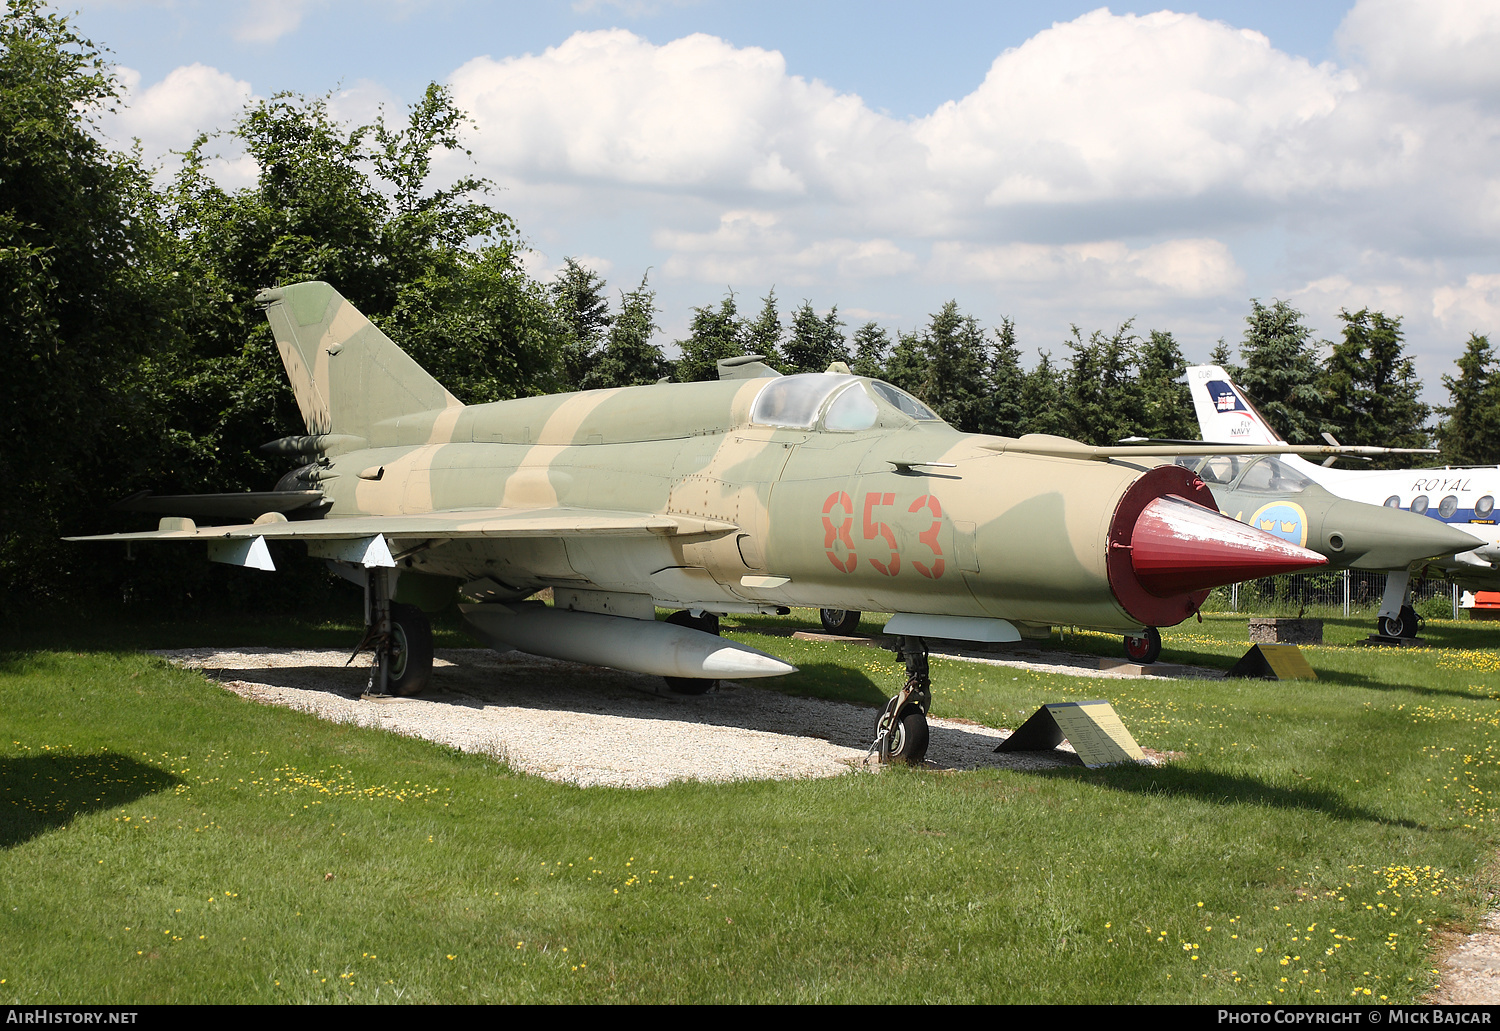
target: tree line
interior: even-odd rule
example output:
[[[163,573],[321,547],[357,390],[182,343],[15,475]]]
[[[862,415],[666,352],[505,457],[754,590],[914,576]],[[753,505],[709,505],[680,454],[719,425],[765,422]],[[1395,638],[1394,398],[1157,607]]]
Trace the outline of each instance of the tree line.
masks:
[[[8,0],[0,40],[0,400],[6,433],[0,457],[0,609],[30,606],[38,597],[77,598],[105,588],[144,599],[222,588],[196,555],[175,559],[159,548],[148,565],[58,541],[64,535],[127,528],[110,504],[132,492],[181,493],[269,489],[286,469],[256,446],[301,424],[268,324],[252,301],[263,286],[326,279],[466,404],[555,391],[714,378],[721,358],[756,352],[782,373],[821,372],[835,362],[906,388],[961,430],[998,434],[1055,433],[1104,444],[1126,436],[1196,437],[1180,348],[1169,331],[1079,330],[1026,370],[1011,321],[987,328],[952,300],[915,329],[893,333],[872,321],[849,328],[836,306],[820,314],[808,299],[789,309],[773,291],[743,311],[737,293],[694,309],[686,337],[666,345],[649,276],[612,296],[605,279],[571,258],[546,285],[527,274],[519,228],[490,202],[490,183],[472,175],[439,189],[430,175],[436,157],[460,150],[464,117],[445,88],[433,83],[401,119],[350,127],[331,116],[326,98],[284,94],[250,104],[230,130],[192,142],[169,181],[157,182],[138,154],[103,144],[95,122],[122,94],[100,50],[38,0]],[[1287,439],[1422,446],[1434,438],[1454,465],[1500,462],[1500,368],[1485,336],[1472,335],[1454,376],[1443,376],[1451,403],[1429,412],[1395,317],[1374,311],[1344,312],[1341,342],[1315,342],[1299,313],[1282,301],[1254,302],[1235,366],[1223,340],[1215,353]],[[228,190],[209,174],[217,147],[241,146],[259,169],[253,185]],[[288,601],[269,586],[249,588],[248,605]]]

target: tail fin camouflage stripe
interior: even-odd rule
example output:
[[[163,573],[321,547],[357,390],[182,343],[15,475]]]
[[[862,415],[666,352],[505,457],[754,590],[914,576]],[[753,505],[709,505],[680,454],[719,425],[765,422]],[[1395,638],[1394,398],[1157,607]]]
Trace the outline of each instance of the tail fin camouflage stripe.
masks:
[[[373,425],[399,416],[463,405],[360,313],[328,283],[308,282],[260,292],[255,299],[266,312],[307,429],[312,434],[339,433],[370,438]]]

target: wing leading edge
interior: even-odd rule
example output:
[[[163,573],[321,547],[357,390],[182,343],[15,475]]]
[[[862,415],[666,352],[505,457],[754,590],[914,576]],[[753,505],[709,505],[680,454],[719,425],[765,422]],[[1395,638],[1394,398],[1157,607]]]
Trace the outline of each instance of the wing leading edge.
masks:
[[[738,529],[733,523],[684,516],[557,507],[542,509],[515,509],[501,508],[440,511],[412,515],[368,516],[301,521],[276,520],[238,525],[197,527],[189,518],[163,519],[159,530],[64,538],[70,541],[111,541],[122,542],[204,540],[354,540],[380,535],[390,538],[467,538],[672,535],[718,535]]]

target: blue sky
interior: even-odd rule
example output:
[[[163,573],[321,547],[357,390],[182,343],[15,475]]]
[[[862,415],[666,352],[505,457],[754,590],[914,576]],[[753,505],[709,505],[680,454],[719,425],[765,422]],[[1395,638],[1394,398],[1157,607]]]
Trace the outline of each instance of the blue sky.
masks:
[[[486,4],[439,0],[264,0],[235,4],[103,1],[83,4],[76,25],[115,54],[131,105],[104,128],[158,156],[232,120],[247,99],[286,90],[335,94],[335,108],[352,119],[412,101],[429,81],[447,82],[474,119],[473,160],[532,245],[531,268],[544,278],[570,254],[597,268],[615,287],[632,287],[649,268],[666,341],[684,333],[693,306],[714,303],[731,287],[747,308],[773,287],[784,305],[838,306],[850,328],[868,319],[911,330],[950,298],[986,323],[1014,318],[1022,347],[1065,355],[1068,327],[1172,329],[1189,358],[1202,359],[1220,336],[1237,341],[1251,297],[1290,299],[1322,338],[1337,335],[1339,309],[1371,306],[1402,317],[1432,401],[1470,331],[1500,332],[1500,0],[1361,0],[1356,4],[1211,3],[1167,11],[1081,4],[613,2]],[[254,170],[229,152],[215,171],[228,186],[248,182]]]

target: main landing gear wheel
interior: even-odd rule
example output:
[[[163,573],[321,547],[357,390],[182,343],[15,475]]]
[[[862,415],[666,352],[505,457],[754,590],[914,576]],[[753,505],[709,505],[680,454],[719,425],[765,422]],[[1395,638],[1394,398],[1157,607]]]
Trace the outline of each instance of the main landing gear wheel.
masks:
[[[695,617],[689,610],[679,610],[666,617],[666,622],[718,636],[720,632],[718,616],[711,613],[705,613]],[[671,692],[687,695],[701,695],[712,689],[716,689],[719,683],[718,679],[687,678],[667,676],[663,678]]]
[[[423,612],[415,606],[393,602],[390,607],[392,628],[389,661],[388,687],[391,694],[399,696],[411,696],[419,694],[429,685],[433,667],[433,648],[430,624]]]
[[[1418,631],[1418,618],[1413,606],[1402,606],[1399,617],[1382,617],[1379,622],[1380,633],[1384,636],[1394,638],[1411,638],[1416,636]]]
[[[876,725],[877,740],[885,735],[886,740],[881,749],[883,761],[904,763],[910,765],[920,765],[927,753],[929,742],[929,728],[926,716],[921,709],[913,705],[906,705],[899,715],[893,719],[890,702],[880,716]]]
[[[820,621],[825,631],[831,634],[847,635],[853,633],[858,627],[861,617],[861,612],[854,610],[825,609],[820,609]]]
[[[1150,664],[1156,662],[1160,655],[1162,647],[1161,635],[1156,627],[1147,627],[1141,636],[1132,636],[1128,635],[1123,638],[1126,655],[1133,661],[1140,664]]]

